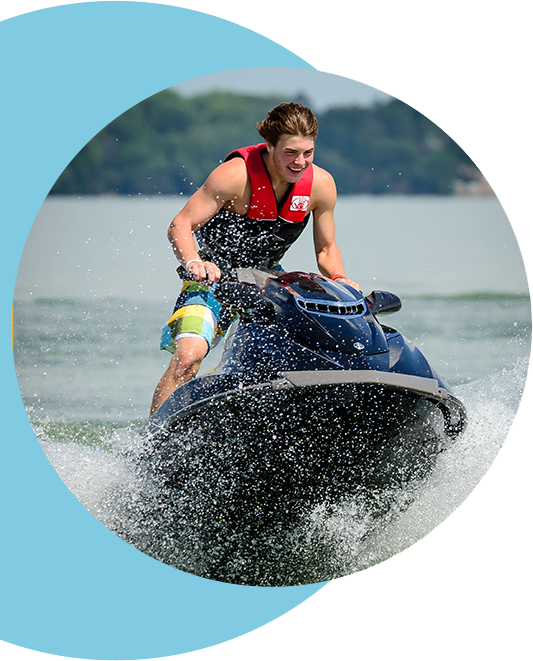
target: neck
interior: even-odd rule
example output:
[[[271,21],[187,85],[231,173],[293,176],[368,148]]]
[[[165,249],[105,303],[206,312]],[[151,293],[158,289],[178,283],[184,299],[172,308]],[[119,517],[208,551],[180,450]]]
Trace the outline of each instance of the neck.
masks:
[[[274,193],[278,202],[283,197],[291,184],[282,177],[277,174],[273,166],[271,154],[267,151],[262,153],[263,161],[273,187]]]

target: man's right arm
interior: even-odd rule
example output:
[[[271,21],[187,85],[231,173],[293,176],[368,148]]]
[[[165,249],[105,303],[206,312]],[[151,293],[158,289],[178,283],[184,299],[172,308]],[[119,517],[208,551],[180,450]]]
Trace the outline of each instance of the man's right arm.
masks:
[[[199,281],[217,282],[220,278],[220,271],[217,265],[210,262],[203,262],[198,254],[193,235],[195,231],[201,227],[224,206],[233,201],[243,194],[246,181],[246,172],[244,162],[240,159],[234,159],[222,164],[212,172],[203,186],[194,193],[183,208],[173,220],[168,230],[167,235],[177,259]]]

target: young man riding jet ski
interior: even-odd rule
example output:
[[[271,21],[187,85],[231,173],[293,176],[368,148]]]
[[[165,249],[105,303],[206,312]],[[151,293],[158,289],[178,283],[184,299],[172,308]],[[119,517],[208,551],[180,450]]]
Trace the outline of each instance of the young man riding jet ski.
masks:
[[[184,284],[173,314],[163,332],[161,348],[174,352],[169,366],[156,387],[151,408],[152,415],[178,387],[194,378],[214,339],[218,339],[225,331],[221,306],[213,296],[213,285],[221,279],[221,268],[276,268],[282,257],[303,231],[312,212],[314,242],[318,268],[323,275],[359,288],[359,284],[347,279],[339,248],[335,240],[334,208],[336,203],[336,187],[331,174],[313,164],[315,142],[319,125],[311,109],[296,103],[284,103],[273,109],[256,128],[265,142],[234,151],[211,173],[203,187],[194,194],[172,222],[168,231],[168,237],[180,265],[179,272]]]

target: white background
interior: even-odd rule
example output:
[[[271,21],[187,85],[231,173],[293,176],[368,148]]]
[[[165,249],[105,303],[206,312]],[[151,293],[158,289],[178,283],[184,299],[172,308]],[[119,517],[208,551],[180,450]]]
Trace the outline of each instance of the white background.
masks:
[[[420,542],[398,556],[370,570],[334,582],[288,614],[252,633],[213,648],[175,657],[181,661],[296,659],[407,659],[411,661],[531,659],[531,503],[531,411],[533,400],[529,384],[512,431],[492,468],[458,511]],[[208,13],[244,26],[279,43],[321,71],[349,77],[382,90],[416,108],[448,133],[471,156],[495,190],[515,230],[529,275],[533,264],[530,199],[532,139],[531,134],[530,73],[532,53],[527,2],[513,0],[503,3],[475,0],[449,0],[445,3],[414,0],[357,3],[342,1],[296,3],[274,0],[264,3],[196,0],[164,3]],[[21,0],[1,4],[0,19],[51,6],[48,1]],[[25,650],[0,642],[0,656],[8,661],[41,661],[58,658]]]

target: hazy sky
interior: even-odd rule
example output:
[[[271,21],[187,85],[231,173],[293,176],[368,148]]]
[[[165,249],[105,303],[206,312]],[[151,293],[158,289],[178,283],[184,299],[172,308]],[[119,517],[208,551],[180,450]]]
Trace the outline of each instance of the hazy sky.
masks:
[[[299,95],[304,94],[308,99],[313,110],[319,112],[332,106],[353,105],[369,105],[377,101],[385,101],[392,97],[374,88],[344,77],[315,71],[310,69],[283,67],[257,67],[231,70],[200,77],[181,83],[175,87],[181,94],[190,95],[217,90],[223,90],[241,93],[262,94],[279,93],[287,95],[291,100]]]

